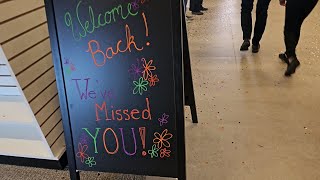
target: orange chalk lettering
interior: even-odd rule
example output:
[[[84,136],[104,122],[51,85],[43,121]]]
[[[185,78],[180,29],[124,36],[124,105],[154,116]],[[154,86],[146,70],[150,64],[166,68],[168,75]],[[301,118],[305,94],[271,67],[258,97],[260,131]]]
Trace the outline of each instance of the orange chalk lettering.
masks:
[[[146,102],[147,108],[142,111],[142,118],[146,120],[148,119],[151,120],[151,113],[149,100],[150,99],[146,98]]]
[[[126,120],[130,120],[130,115],[128,114],[129,110],[127,109],[123,111],[123,114],[126,115],[125,121]]]
[[[122,114],[121,113],[120,114],[121,110],[116,110],[116,115],[118,116],[117,119],[117,120],[121,121],[123,118]]]
[[[149,34],[148,31],[149,33],[148,28],[146,17],[143,11],[142,14],[144,21],[146,30],[146,34],[147,38]]]
[[[131,112],[131,115],[132,119],[137,120],[141,119],[139,118],[141,117],[135,117],[135,114],[139,114],[139,110],[135,109],[134,108]]]
[[[111,46],[106,48],[106,49],[105,53],[101,51],[99,42],[95,40],[93,40],[89,41],[88,45],[88,49],[89,50],[85,51],[90,53],[95,65],[99,67],[104,66],[106,63],[106,59],[112,60],[111,59],[115,56],[119,54],[119,53],[132,52],[132,49],[134,49],[138,51],[142,51],[143,49],[143,47],[138,47],[135,41],[135,36],[132,35],[131,32],[129,25],[127,25],[125,26],[126,36],[126,47],[125,49],[121,49],[121,43],[124,41],[120,40],[118,41],[115,48]],[[98,59],[97,57],[98,55],[103,56],[103,61]]]
[[[101,120],[99,114],[99,110],[102,111],[104,111],[105,112],[106,120],[112,120],[108,118],[108,113],[106,105],[106,102],[105,102],[101,105],[103,106],[99,106],[98,104],[95,104],[96,116],[96,121],[97,121]]]
[[[106,55],[100,50],[100,46],[98,42],[94,40],[92,40],[88,42],[88,50],[85,52],[90,52],[95,65],[99,67],[105,65],[106,61]],[[96,58],[96,54],[98,53],[103,56],[103,60],[102,63],[98,63],[98,62]],[[96,50],[94,51],[93,52],[92,43],[96,45]]]
[[[108,128],[104,131],[103,138],[104,147],[107,153],[113,155],[117,153],[119,149],[119,144],[117,136],[113,129],[109,128]],[[116,149],[112,152],[108,150],[106,143],[106,139],[105,137],[108,130],[109,132],[109,130],[113,133],[116,143]]]
[[[132,44],[137,51],[141,51],[143,50],[143,46],[142,48],[138,48],[134,40],[135,37],[132,35],[131,34],[130,28],[129,25],[126,25],[125,29],[126,28],[127,45],[127,49],[128,49],[130,53],[131,51],[131,46]]]

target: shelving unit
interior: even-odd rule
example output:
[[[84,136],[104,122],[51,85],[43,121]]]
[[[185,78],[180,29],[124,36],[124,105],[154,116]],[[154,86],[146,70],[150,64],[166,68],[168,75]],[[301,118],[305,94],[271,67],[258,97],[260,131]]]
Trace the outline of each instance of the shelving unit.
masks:
[[[60,168],[64,166],[60,163],[65,160],[65,146],[63,129],[58,97],[52,60],[50,43],[44,5],[44,1],[34,0],[17,0],[13,1],[0,1],[0,163],[6,163],[43,167],[39,163],[31,163],[38,160],[42,163],[48,162],[44,167],[51,167],[47,164],[51,164],[53,168]],[[14,159],[14,161],[8,161],[8,157]],[[26,159],[31,160],[29,165]]]

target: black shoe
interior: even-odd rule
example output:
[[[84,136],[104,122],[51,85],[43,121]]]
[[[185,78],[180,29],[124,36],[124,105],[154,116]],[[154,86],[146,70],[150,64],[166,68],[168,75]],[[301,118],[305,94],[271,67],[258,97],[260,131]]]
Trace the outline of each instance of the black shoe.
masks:
[[[279,53],[279,58],[285,63],[288,65],[289,65],[289,61],[287,55],[285,53],[281,53],[280,55]]]
[[[202,6],[200,10],[203,11],[207,11],[209,9]]]
[[[244,41],[241,46],[240,49],[240,51],[247,51],[249,49],[250,45],[250,41],[248,40],[244,40]]]
[[[195,15],[203,15],[204,13],[200,11],[198,12],[193,11],[192,14]]]
[[[291,76],[291,74],[294,74],[296,70],[296,69],[300,64],[300,63],[296,57],[292,58],[289,58],[289,64],[285,73],[285,76]]]
[[[258,53],[260,49],[260,45],[252,45],[252,53]]]

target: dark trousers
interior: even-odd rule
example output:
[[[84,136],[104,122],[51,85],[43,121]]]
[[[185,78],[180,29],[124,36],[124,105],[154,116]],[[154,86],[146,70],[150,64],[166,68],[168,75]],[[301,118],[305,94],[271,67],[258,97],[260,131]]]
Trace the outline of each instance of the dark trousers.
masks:
[[[285,23],[284,34],[286,49],[286,55],[289,57],[296,57],[296,47],[297,47],[300,36],[301,27],[305,18],[309,15],[316,5],[318,1],[319,0],[289,0],[287,1],[286,10]]]
[[[258,45],[261,39],[266,27],[268,12],[268,7],[270,3],[271,0],[258,0],[257,4],[256,13],[256,20],[254,30],[254,38],[253,36],[252,42],[254,45]],[[252,29],[252,12],[253,8],[254,0],[242,0],[241,8],[241,24],[243,33],[243,37],[244,41],[246,39],[250,40],[251,39]]]
[[[203,2],[203,0],[190,0],[190,6],[189,10],[193,12],[199,12],[201,10]]]

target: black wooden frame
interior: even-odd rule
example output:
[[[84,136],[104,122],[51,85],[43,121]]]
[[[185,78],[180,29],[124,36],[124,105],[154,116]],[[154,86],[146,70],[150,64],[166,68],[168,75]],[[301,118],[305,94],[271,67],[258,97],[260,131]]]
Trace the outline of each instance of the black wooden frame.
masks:
[[[55,13],[53,4],[53,0],[45,0],[45,5],[48,24],[52,53],[57,85],[60,105],[60,108],[63,121],[64,135],[65,136],[68,164],[70,175],[71,180],[80,180],[80,175],[76,168],[75,155],[73,149],[73,139],[71,131],[71,126],[70,122],[68,104],[66,96],[66,92],[62,68],[61,59],[60,49],[58,41],[58,37],[55,18]]]
[[[172,44],[173,42],[174,66],[174,71],[175,103],[176,123],[178,139],[177,140],[178,164],[178,180],[186,180],[186,161],[185,140],[185,136],[184,107],[185,103],[184,84],[183,52],[183,35],[182,16],[184,13],[183,4],[183,0],[172,0],[172,31],[173,39]],[[177,12],[177,8],[179,11]]]
[[[189,50],[185,51],[185,48],[188,47],[187,40],[185,23],[183,7],[183,0],[171,0],[172,12],[172,21],[173,43],[174,67],[175,106],[176,117],[177,121],[177,137],[178,167],[178,180],[186,180],[186,164],[185,141],[185,134],[184,111],[185,99],[184,74],[185,65],[183,59],[187,60],[187,65],[189,64],[190,69],[188,68],[186,72],[191,79],[188,83],[187,95],[189,100],[188,104],[191,108],[193,113],[193,122],[197,124],[196,106],[195,108],[190,62]],[[68,102],[66,95],[66,88],[64,82],[65,82],[62,71],[61,57],[56,24],[53,0],[45,0],[45,5],[48,23],[53,60],[56,76],[60,104],[67,150],[70,175],[71,180],[80,180],[80,176],[76,166],[75,156],[74,152],[72,132],[69,115]]]

